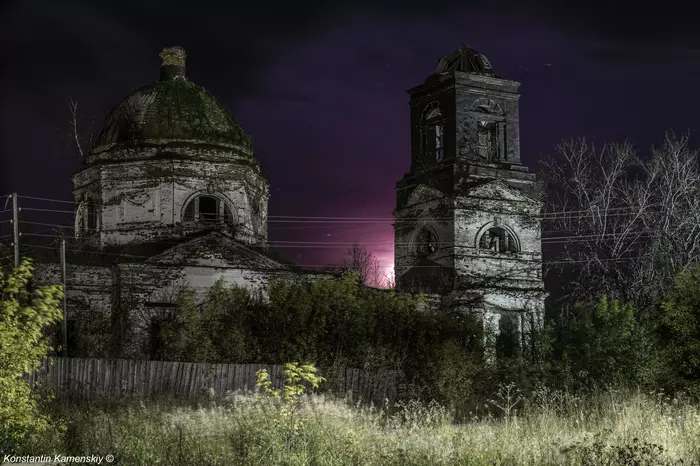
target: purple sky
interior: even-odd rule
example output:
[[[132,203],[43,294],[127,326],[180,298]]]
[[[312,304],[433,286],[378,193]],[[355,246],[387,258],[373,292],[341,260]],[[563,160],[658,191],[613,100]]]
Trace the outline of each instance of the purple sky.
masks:
[[[643,151],[661,139],[665,130],[693,131],[700,122],[700,33],[693,22],[698,15],[664,1],[664,7],[644,12],[637,4],[582,2],[581,10],[566,1],[568,11],[554,4],[498,3],[500,12],[481,6],[454,6],[423,2],[420,8],[404,3],[380,5],[376,2],[341,8],[303,4],[241,8],[231,4],[221,7],[212,2],[130,2],[13,2],[0,9],[0,195],[13,191],[26,195],[71,200],[71,175],[81,166],[68,140],[68,98],[78,100],[86,128],[94,117],[97,129],[108,111],[131,91],[158,78],[159,52],[166,45],[183,45],[188,52],[187,76],[212,92],[252,136],[263,170],[271,185],[269,237],[274,241],[324,241],[365,243],[387,267],[393,263],[391,215],[395,202],[395,183],[410,166],[408,95],[405,90],[423,82],[440,57],[465,42],[486,55],[499,75],[522,82],[520,114],[523,162],[535,170],[539,159],[564,138],[587,136],[598,141],[630,139]],[[347,247],[290,249],[290,257],[301,264],[313,265],[338,261]],[[379,217],[378,221],[349,225],[280,223],[273,216]],[[56,214],[50,222],[70,223],[70,218]],[[66,209],[66,204],[42,204],[44,208]]]

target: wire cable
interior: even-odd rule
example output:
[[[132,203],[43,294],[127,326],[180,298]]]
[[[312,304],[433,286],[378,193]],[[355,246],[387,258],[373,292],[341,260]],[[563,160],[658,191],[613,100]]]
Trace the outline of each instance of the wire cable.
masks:
[[[138,258],[150,258],[156,256],[148,256],[128,254],[113,253],[98,251],[90,251],[70,248],[65,251],[102,255]],[[338,267],[346,267],[341,264],[293,264],[289,267],[329,268]],[[583,263],[590,262],[587,260],[555,260],[553,261],[543,261],[542,264],[560,264]],[[607,262],[611,261],[616,262],[621,262],[638,259],[634,257],[629,257],[625,258],[619,258],[599,259],[599,261]],[[29,244],[24,244],[24,246],[29,247],[47,249],[58,250],[59,246],[44,246]],[[415,265],[410,268],[442,268],[442,265]],[[383,268],[394,268],[394,265],[377,265]],[[531,268],[523,268],[523,271],[529,270]],[[241,267],[232,267],[236,269]]]
[[[26,224],[44,226],[49,226],[53,227],[66,228],[75,229],[75,227],[70,225],[53,224],[49,223],[35,222],[23,220],[20,220],[19,223],[22,224]]]
[[[332,223],[337,222],[351,222],[372,223],[395,222],[397,219],[393,217],[355,217],[333,216],[310,216],[270,215],[267,220],[274,220],[283,223],[295,220],[301,221],[296,223],[303,223],[306,221],[313,221],[313,223],[317,223],[328,220]],[[559,211],[554,210],[531,216],[534,218],[547,219],[575,218],[583,218],[600,215],[600,213],[590,211],[590,209],[585,209],[581,210]],[[612,214],[605,215],[608,217],[612,216],[627,215],[626,211],[635,212],[639,210],[639,207],[613,207],[605,209],[605,212],[615,212]],[[37,200],[57,202],[75,205],[75,201],[71,201],[48,198],[18,195],[18,198],[33,199]],[[400,220],[452,220],[454,217],[399,217]],[[48,209],[22,208],[22,210],[27,210],[42,211],[64,213],[76,213],[72,211]],[[653,207],[660,207],[661,203],[654,203],[643,208],[647,209]],[[512,212],[493,212],[493,213],[512,214]],[[572,216],[572,214],[581,214],[583,215]]]
[[[37,200],[41,201],[56,202],[70,204],[75,204],[75,202],[73,201],[60,200],[48,198],[39,197],[25,196],[18,195],[17,198],[28,199]]]
[[[62,213],[73,214],[76,212],[72,211],[59,210],[51,209],[31,208],[23,207],[19,207],[20,212],[21,211],[34,211],[47,212]]]

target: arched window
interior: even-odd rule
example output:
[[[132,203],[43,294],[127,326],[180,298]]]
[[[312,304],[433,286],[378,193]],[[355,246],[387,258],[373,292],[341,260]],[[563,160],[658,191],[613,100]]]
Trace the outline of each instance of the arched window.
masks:
[[[423,228],[415,236],[413,244],[414,253],[419,257],[427,257],[432,254],[437,250],[437,238],[434,232],[428,228]]]
[[[513,234],[505,228],[498,226],[494,226],[482,233],[479,242],[479,248],[482,249],[491,250],[498,253],[511,253],[518,252],[519,249],[517,240]]]
[[[77,218],[77,223],[76,227],[81,234],[86,235],[96,232],[98,228],[98,205],[90,198],[87,196],[79,206]]]
[[[475,142],[477,154],[482,158],[491,162],[495,162],[505,158],[505,115],[501,107],[495,102],[491,100],[479,99],[472,107],[476,121],[476,138]]]
[[[86,206],[86,230],[89,232],[95,231],[97,228],[97,209],[95,203],[88,199]]]
[[[437,102],[433,102],[424,109],[421,121],[421,151],[423,155],[429,156],[439,162],[443,160],[445,156],[444,147],[444,118]]]
[[[184,209],[183,221],[191,223],[217,224],[215,223],[234,224],[234,218],[230,206],[217,197],[209,195],[200,195],[191,200]]]
[[[482,158],[489,160],[498,160],[498,140],[496,123],[487,121],[478,121],[477,126],[478,139],[477,140],[477,151]]]

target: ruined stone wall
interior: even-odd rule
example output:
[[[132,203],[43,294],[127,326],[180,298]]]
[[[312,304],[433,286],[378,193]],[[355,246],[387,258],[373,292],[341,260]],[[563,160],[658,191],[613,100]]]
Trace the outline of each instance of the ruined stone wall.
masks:
[[[267,209],[269,190],[267,183],[254,169],[248,166],[216,162],[171,160],[164,159],[137,161],[90,167],[74,176],[75,198],[79,201],[89,196],[99,202],[99,232],[100,244],[122,244],[135,241],[145,241],[176,236],[201,229],[201,225],[183,223],[183,211],[188,202],[198,195],[205,194],[215,195],[231,208],[236,227],[231,230],[237,240],[250,244],[260,243],[267,240]]]
[[[541,287],[541,239],[540,226],[536,216],[537,206],[500,200],[476,199],[460,197],[458,201],[459,208],[455,209],[455,269],[462,285],[477,284],[483,287],[500,286],[508,288],[524,288]],[[478,243],[480,236],[491,226],[500,226],[513,234],[517,240],[518,252],[501,253],[487,249],[482,249]]]
[[[106,355],[109,338],[110,321],[112,317],[113,287],[114,273],[111,267],[70,264],[66,265],[66,306],[68,323],[71,333],[77,334],[74,340],[78,342],[78,348],[69,348],[69,355],[73,352],[89,357],[98,357]],[[37,263],[32,280],[33,286],[43,286],[61,283],[61,276],[60,265],[56,263]],[[58,340],[53,343],[58,344]]]
[[[66,269],[66,276],[67,296],[70,301],[80,302],[99,312],[105,312],[109,310],[111,299],[109,288],[112,282],[112,271],[110,267],[67,264]],[[32,283],[36,286],[45,286],[61,283],[61,274],[60,265],[55,263],[38,263],[35,267]],[[72,315],[69,308],[69,317]]]
[[[395,212],[395,272],[398,279],[408,268],[419,264],[420,258],[415,254],[416,243],[419,233],[426,228],[435,236],[435,252],[428,256],[431,261],[445,267],[453,267],[453,251],[454,236],[453,223],[450,219],[450,200],[435,192],[421,186],[416,189],[409,198],[408,206]],[[425,270],[426,274],[435,273],[434,270]]]
[[[464,147],[463,142],[458,139],[460,129],[470,131],[469,127],[472,123],[473,113],[479,105],[495,105],[502,113],[505,118],[505,128],[504,132],[505,146],[505,161],[516,164],[520,164],[519,118],[518,103],[519,95],[517,94],[519,83],[501,79],[458,72],[455,72],[455,87],[456,107],[455,122],[458,151],[458,157],[471,157],[468,147]]]

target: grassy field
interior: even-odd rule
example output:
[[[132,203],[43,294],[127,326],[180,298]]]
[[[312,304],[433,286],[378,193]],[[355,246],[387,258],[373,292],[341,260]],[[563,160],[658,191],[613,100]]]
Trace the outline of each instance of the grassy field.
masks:
[[[53,406],[54,412],[67,428],[64,432],[53,431],[36,438],[26,447],[31,454],[115,455],[115,464],[128,466],[153,465],[491,465],[531,464],[535,465],[700,464],[700,404],[682,397],[671,399],[660,394],[607,392],[581,398],[541,389],[524,402],[522,410],[509,409],[507,395],[504,391],[459,423],[455,423],[448,410],[435,404],[408,403],[392,414],[385,410],[363,408],[320,396],[303,397],[295,409],[280,410],[279,405],[252,395],[232,394],[219,401],[205,400],[196,406],[185,406],[166,401],[65,404]]]

